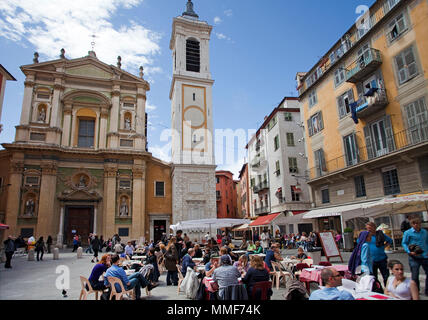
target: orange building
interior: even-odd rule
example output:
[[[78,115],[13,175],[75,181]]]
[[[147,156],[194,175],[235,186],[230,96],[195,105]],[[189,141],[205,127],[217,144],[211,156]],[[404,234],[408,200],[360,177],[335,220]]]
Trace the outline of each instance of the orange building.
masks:
[[[216,189],[217,211],[217,218],[238,218],[237,201],[237,197],[236,184],[233,179],[233,173],[229,171],[216,171]]]

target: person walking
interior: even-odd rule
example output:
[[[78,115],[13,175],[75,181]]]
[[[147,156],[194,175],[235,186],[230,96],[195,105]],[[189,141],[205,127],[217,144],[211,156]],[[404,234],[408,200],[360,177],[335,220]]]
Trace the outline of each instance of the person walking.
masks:
[[[36,254],[37,261],[43,260],[43,259],[45,244],[45,243],[42,235],[38,240],[35,245],[35,250],[37,254],[37,256]],[[41,255],[39,254],[41,253]],[[40,258],[39,256],[40,255]]]
[[[47,253],[50,254],[51,252],[51,248],[53,241],[52,237],[50,236],[52,235],[49,235],[46,242],[47,249]]]
[[[12,268],[11,263],[12,258],[14,253],[16,249],[15,242],[13,238],[13,236],[9,235],[7,240],[4,241],[5,253],[6,257],[5,268]]]
[[[388,258],[385,252],[385,245],[386,243],[390,244],[394,243],[392,239],[386,235],[380,230],[376,231],[376,226],[374,222],[368,222],[366,225],[366,229],[369,233],[370,241],[369,240],[370,255],[373,261],[373,274],[378,281],[378,270],[381,272],[383,279],[384,286],[386,286],[387,280],[390,274],[389,269],[387,265]]]
[[[94,238],[93,234],[91,232],[88,237],[88,247],[85,251],[85,253],[88,253],[93,254],[92,247],[92,241]]]
[[[94,234],[92,239],[91,244],[93,251],[93,259],[92,257],[91,262],[95,262],[94,261],[95,258],[97,263],[98,261],[98,254],[100,246],[100,240],[99,240],[97,235]]]
[[[76,233],[73,237],[73,248],[72,252],[75,252],[77,250],[79,242],[79,239],[77,234]]]
[[[263,252],[265,255],[269,248],[270,236],[267,229],[264,229],[264,231],[261,235],[260,238],[262,242]]]
[[[421,265],[426,275],[425,286],[425,295],[428,296],[428,230],[421,228],[421,221],[420,217],[415,216],[410,219],[410,223],[412,227],[404,233],[402,241],[402,246],[407,253],[409,257],[409,263],[411,271],[412,276],[412,280],[416,282],[418,290],[420,290],[419,274],[419,270]]]
[[[178,273],[177,266],[179,258],[178,252],[176,246],[175,247],[176,241],[177,241],[175,237],[172,237],[169,242],[166,248],[165,261],[165,267],[167,270],[167,276],[166,278],[167,286],[172,284],[177,287],[178,283]]]

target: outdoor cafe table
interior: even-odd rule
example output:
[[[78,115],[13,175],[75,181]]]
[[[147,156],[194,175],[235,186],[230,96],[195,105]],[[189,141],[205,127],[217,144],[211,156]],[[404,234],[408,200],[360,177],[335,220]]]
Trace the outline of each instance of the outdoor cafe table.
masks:
[[[242,255],[247,253],[247,251],[243,250],[232,250],[233,253],[238,255]]]
[[[324,267],[322,266],[312,266],[311,268],[307,268],[303,269],[299,277],[299,280],[306,283],[306,287],[309,293],[310,289],[310,282],[318,282],[321,287],[322,285],[321,272]],[[339,272],[344,272],[348,271],[348,266],[346,265],[333,265],[331,266]]]
[[[337,287],[338,290],[343,290],[347,291],[352,294],[355,299],[358,300],[398,300],[396,298],[379,293],[365,290],[350,290],[341,286]]]
[[[301,262],[300,260],[296,259],[282,259],[284,260],[280,261],[281,265],[285,268],[290,268],[296,265]]]
[[[132,259],[135,260],[142,260],[146,259],[146,256],[141,256],[136,255],[132,256]]]
[[[203,261],[203,258],[192,258],[192,259],[195,263],[199,263]]]

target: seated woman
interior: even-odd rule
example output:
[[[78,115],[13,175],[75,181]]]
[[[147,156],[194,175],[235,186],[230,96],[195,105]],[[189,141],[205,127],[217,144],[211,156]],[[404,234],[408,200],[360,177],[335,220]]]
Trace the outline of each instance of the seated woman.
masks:
[[[254,251],[254,254],[259,254],[263,253],[263,248],[260,243],[260,241],[256,241],[255,245],[256,247]]]
[[[298,250],[298,252],[297,256],[291,256],[291,259],[296,259],[302,261],[309,258],[307,256],[304,252],[303,248],[301,247],[299,247]]]
[[[243,238],[241,243],[239,247],[239,250],[246,250],[248,245],[246,240],[247,239]]]
[[[249,243],[246,250],[247,250],[247,252],[251,254],[252,252],[253,254],[256,249],[256,245],[252,243],[254,242],[250,241],[249,242]]]
[[[203,252],[200,248],[199,244],[195,244],[194,247],[195,253],[194,258],[203,258]]]
[[[253,286],[258,282],[265,281],[270,281],[269,271],[265,269],[264,264],[262,257],[258,256],[252,256],[251,258],[250,267],[242,281],[246,285],[249,299],[251,299],[252,295]],[[271,288],[268,292],[268,300],[270,297],[273,293]]]
[[[388,265],[391,270],[392,276],[389,277],[387,283],[384,293],[389,296],[391,296],[401,300],[419,300],[419,291],[416,282],[410,278],[406,278],[404,274],[404,268],[402,263],[396,260],[391,260]]]
[[[248,270],[250,266],[248,256],[246,255],[241,255],[238,260],[232,265],[234,266],[239,270],[242,276],[244,276]]]
[[[90,276],[88,279],[91,285],[94,290],[102,290],[106,289],[106,287],[103,280],[99,280],[99,279],[103,273],[107,271],[107,270],[111,265],[111,256],[110,254],[106,254],[104,255],[103,255],[99,263],[96,264],[93,268]]]

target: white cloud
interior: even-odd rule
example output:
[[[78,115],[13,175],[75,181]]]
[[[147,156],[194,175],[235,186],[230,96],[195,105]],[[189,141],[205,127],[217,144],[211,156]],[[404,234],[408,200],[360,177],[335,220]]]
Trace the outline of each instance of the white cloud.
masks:
[[[233,12],[232,9],[227,9],[229,10],[225,10],[224,13],[225,15],[229,17],[233,16]]]
[[[222,21],[223,20],[219,17],[217,16],[215,17],[214,18],[214,24],[220,24]]]
[[[225,40],[232,41],[232,39],[224,34],[222,33],[215,32],[216,37],[220,40]]]
[[[245,158],[242,158],[233,163],[230,164],[220,165],[219,166],[216,170],[222,170],[229,171],[233,173],[233,179],[238,180],[239,176],[239,172],[242,168],[242,167],[245,162]]]
[[[153,156],[163,161],[167,162],[171,162],[171,156],[170,152],[171,148],[171,144],[169,143],[167,143],[167,144],[161,147],[162,146],[156,145],[148,148],[149,152],[152,153]]]
[[[0,20],[0,36],[19,43],[23,45],[24,40],[29,42],[40,55],[40,61],[46,60],[57,59],[61,48],[65,49],[67,58],[76,58],[84,56],[91,50],[92,34],[96,34],[94,51],[99,59],[107,63],[116,65],[117,56],[122,56],[122,68],[137,75],[139,66],[143,65],[147,74],[161,72],[159,68],[153,66],[153,58],[161,52],[158,44],[160,40],[160,35],[131,20],[125,24],[115,27],[111,21],[119,10],[136,8],[144,0],[75,0],[71,1],[65,0],[1,0],[0,5],[0,14],[4,18]]]

